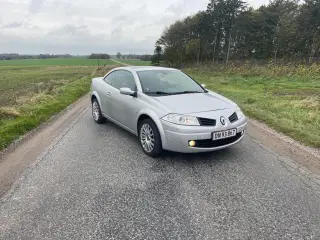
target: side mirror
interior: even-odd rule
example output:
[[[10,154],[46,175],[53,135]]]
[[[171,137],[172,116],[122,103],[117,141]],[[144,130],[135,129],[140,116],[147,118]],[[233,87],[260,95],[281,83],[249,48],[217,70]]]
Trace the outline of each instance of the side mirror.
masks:
[[[136,97],[136,92],[132,90],[129,88],[120,88],[120,93],[124,95],[128,95],[131,96]]]

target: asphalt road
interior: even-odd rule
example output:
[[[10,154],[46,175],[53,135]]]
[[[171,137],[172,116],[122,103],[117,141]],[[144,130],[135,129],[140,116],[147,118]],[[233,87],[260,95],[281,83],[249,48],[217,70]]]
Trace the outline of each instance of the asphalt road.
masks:
[[[86,110],[39,158],[33,165],[29,167],[0,203],[0,239],[171,239],[320,239],[320,186],[291,164],[274,153],[267,150],[248,136],[238,145],[228,149],[207,154],[185,155],[170,152],[160,159],[150,158],[144,155],[135,137],[111,123],[96,125],[91,118],[90,111]]]

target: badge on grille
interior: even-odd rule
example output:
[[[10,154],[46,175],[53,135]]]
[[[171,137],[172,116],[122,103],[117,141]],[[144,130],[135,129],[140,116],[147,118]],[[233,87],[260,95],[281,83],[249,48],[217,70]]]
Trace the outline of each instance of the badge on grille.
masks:
[[[226,121],[226,119],[222,116],[221,115],[220,120],[221,124],[224,125],[225,125]]]

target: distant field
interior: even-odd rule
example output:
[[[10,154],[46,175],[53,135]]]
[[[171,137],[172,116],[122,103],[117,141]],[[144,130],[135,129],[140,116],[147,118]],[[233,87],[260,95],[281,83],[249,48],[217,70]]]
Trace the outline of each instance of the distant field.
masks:
[[[40,59],[31,59],[11,60],[0,60],[0,66],[33,66],[41,65],[62,66],[97,66],[98,64],[98,60],[96,59],[79,58],[75,57],[76,58],[60,58]],[[114,65],[114,62],[110,60],[102,60],[101,58],[100,62],[100,66],[107,65]]]
[[[97,68],[94,66],[25,66],[0,66],[0,150],[4,148],[13,141],[19,137],[48,119],[56,113],[62,110],[89,91],[91,77],[104,75],[109,70],[117,65],[109,65],[101,69],[97,73]]]
[[[138,59],[131,59],[129,60],[117,60],[120,62],[131,65],[138,66],[150,66],[151,64],[151,62],[149,61],[142,61]]]

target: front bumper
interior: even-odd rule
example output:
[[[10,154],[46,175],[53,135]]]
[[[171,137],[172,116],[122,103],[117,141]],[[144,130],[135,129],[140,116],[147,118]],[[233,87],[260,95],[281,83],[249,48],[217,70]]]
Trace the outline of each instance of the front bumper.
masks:
[[[241,141],[245,135],[245,131],[247,127],[247,121],[245,117],[232,124],[228,125],[228,127],[220,126],[211,127],[197,126],[183,126],[170,123],[163,120],[161,121],[164,132],[163,148],[167,150],[172,151],[184,153],[201,152],[206,152],[213,151],[229,147]],[[237,129],[237,137],[228,138],[221,140],[212,141],[212,133],[218,131],[223,131],[230,129]],[[194,140],[197,144],[193,147],[190,147],[188,143],[190,140]]]

